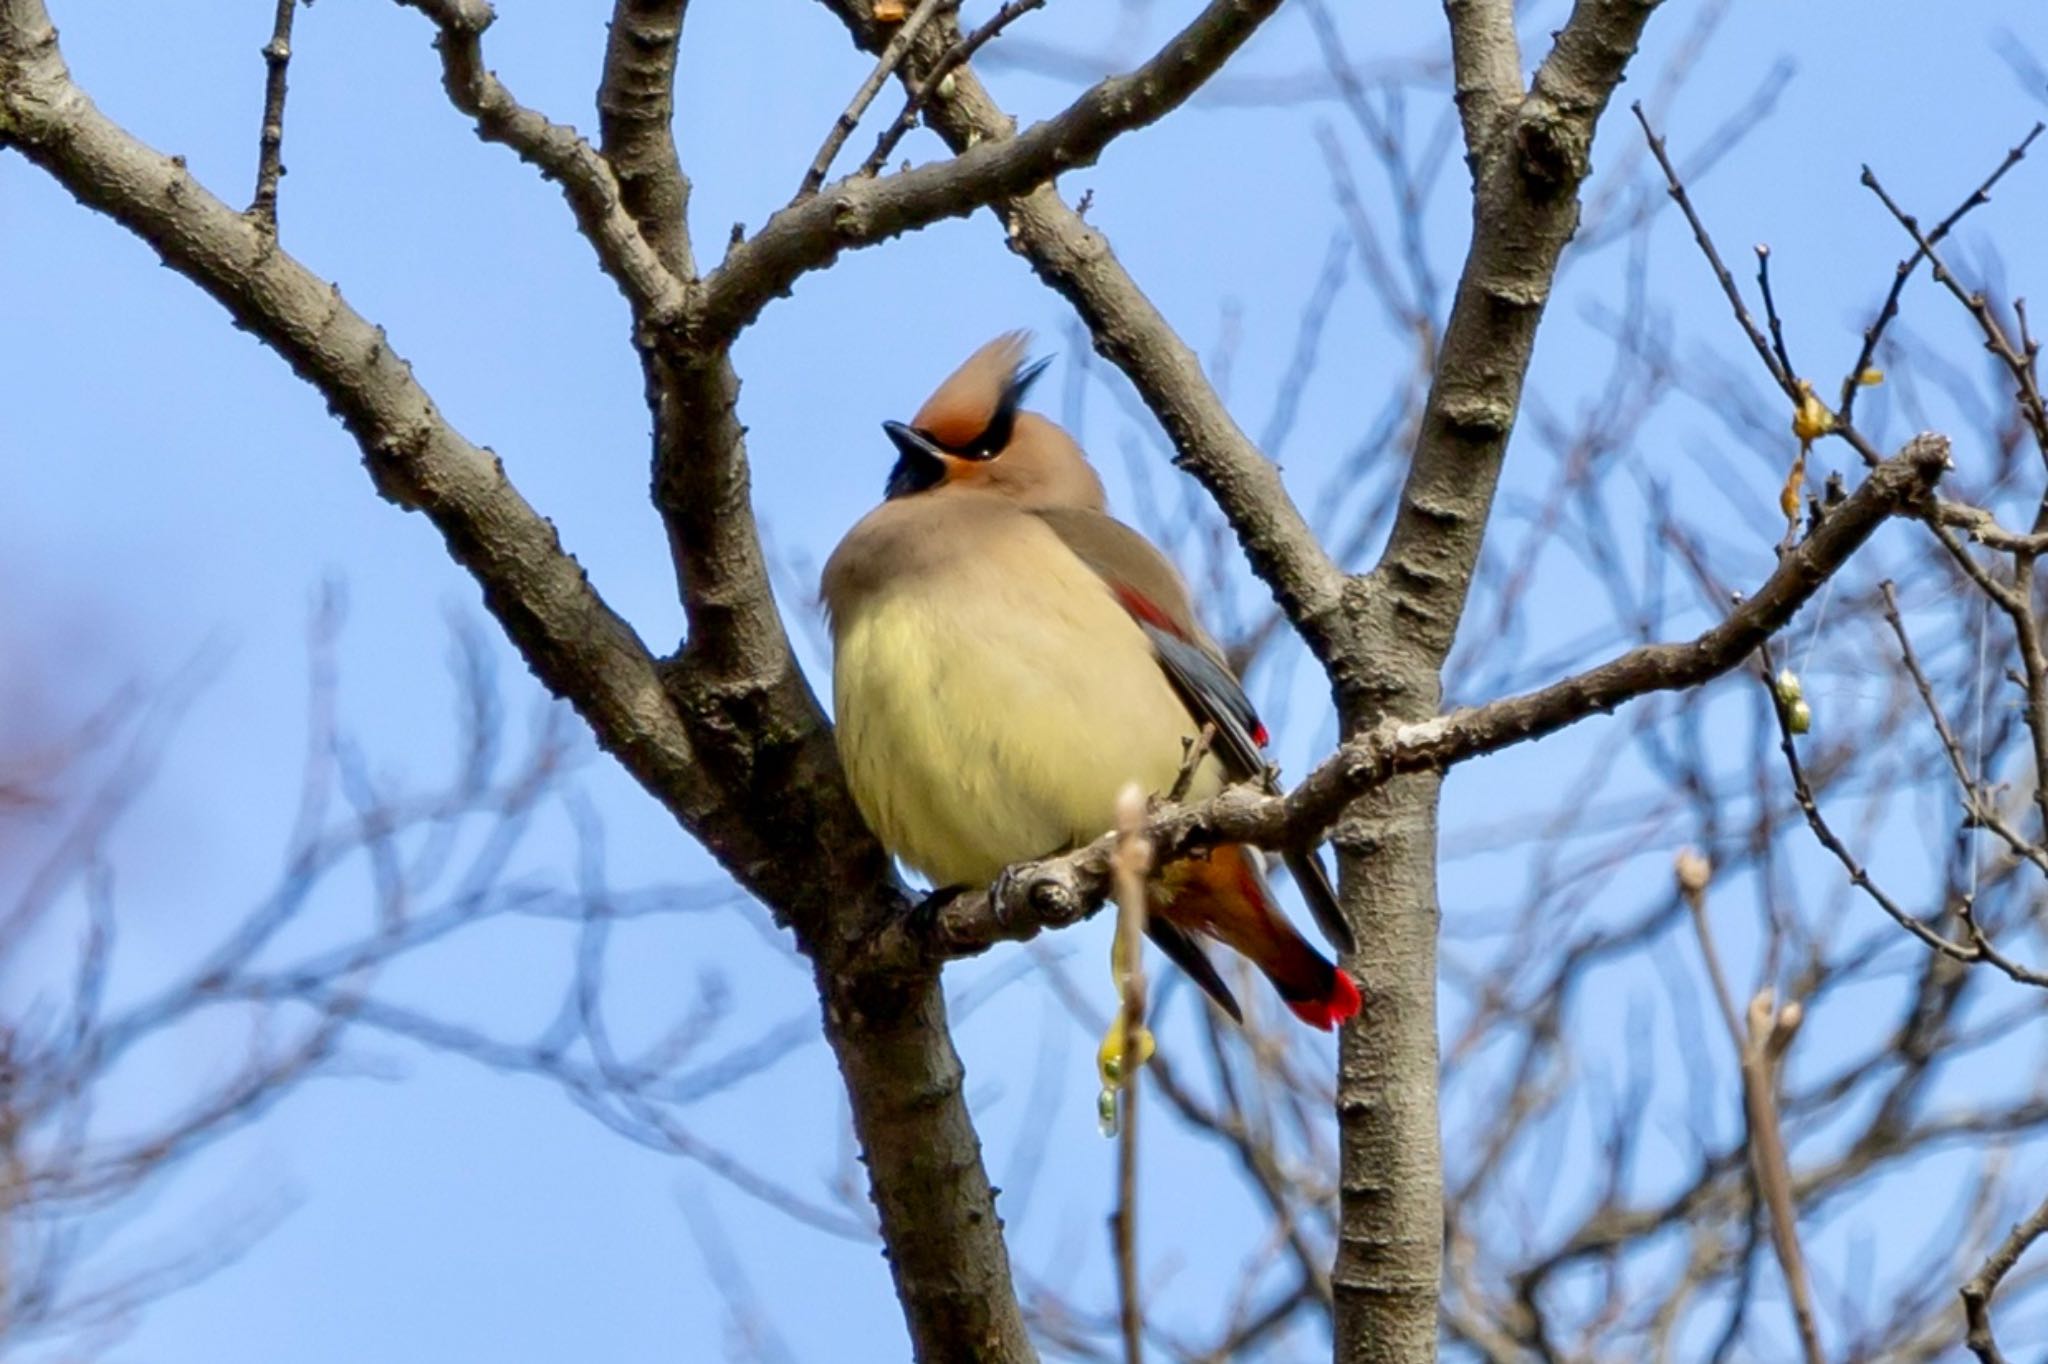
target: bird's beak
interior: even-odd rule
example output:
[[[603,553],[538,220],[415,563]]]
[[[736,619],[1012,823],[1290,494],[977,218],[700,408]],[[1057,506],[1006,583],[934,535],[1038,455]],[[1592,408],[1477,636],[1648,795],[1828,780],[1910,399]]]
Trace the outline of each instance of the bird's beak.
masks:
[[[886,488],[886,497],[894,498],[925,490],[943,481],[946,468],[944,452],[927,436],[902,422],[886,421],[881,424],[885,433],[898,451],[899,458],[890,475]]]

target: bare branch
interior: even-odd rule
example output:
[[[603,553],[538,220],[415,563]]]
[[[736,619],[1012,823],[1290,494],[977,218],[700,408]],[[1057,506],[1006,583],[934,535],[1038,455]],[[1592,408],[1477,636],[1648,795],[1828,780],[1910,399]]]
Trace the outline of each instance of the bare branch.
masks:
[[[277,0],[272,36],[262,50],[267,70],[264,105],[259,138],[259,162],[253,199],[247,213],[251,219],[274,234],[277,226],[277,203],[280,179],[285,172],[281,158],[283,124],[287,92],[287,70],[290,57],[293,21],[299,0]]]
[[[1694,687],[1738,666],[1797,612],[1887,518],[1914,513],[1948,467],[1948,441],[1922,434],[1870,474],[1861,488],[1831,510],[1811,536],[1785,555],[1771,575],[1721,622],[1694,640],[1642,646],[1548,687],[1418,722],[1386,721],[1345,743],[1286,796],[1265,795],[1248,786],[1235,787],[1199,805],[1164,809],[1149,818],[1145,831],[1161,864],[1219,842],[1244,842],[1271,848],[1311,844],[1355,798],[1404,774],[1444,771],[1459,762],[1550,734],[1650,692]],[[1005,877],[1001,904],[978,892],[962,895],[939,911],[927,936],[906,925],[891,927],[871,948],[877,962],[915,962],[932,950],[949,958],[977,953],[1000,941],[1023,940],[1091,914],[1104,892],[1114,840],[1106,837],[1076,852],[1030,864]]]
[[[919,32],[944,7],[957,7],[959,0],[922,0],[904,21],[847,107],[838,117],[805,174],[796,196],[799,201],[815,194],[824,181],[833,160],[857,126],[861,117],[891,75],[906,57]]]
[[[913,127],[931,92],[940,87],[950,73],[1020,18],[1044,5],[1047,0],[1006,0],[993,15],[980,26],[951,45],[934,64],[911,83],[905,105],[891,125],[878,138],[876,145],[857,173],[860,177],[879,174],[894,149]]]
[[[2005,1358],[1995,1340],[1989,1314],[1990,1303],[2000,1284],[2028,1248],[2048,1232],[2048,1200],[2044,1200],[2027,1219],[2016,1225],[1961,1290],[1967,1326],[1967,1345],[1982,1364],[2005,1364]]]
[[[802,274],[828,265],[844,250],[868,246],[944,218],[963,216],[1005,197],[1024,194],[1059,173],[1091,164],[1117,135],[1150,124],[1176,107],[1233,54],[1278,6],[1279,0],[1214,0],[1150,61],[1128,75],[1109,77],[1082,94],[1066,110],[1020,134],[964,150],[951,160],[874,180],[855,176],[777,212],[753,239],[736,245],[705,283],[705,293],[694,320],[699,342],[729,339],[746,326],[772,298],[786,293]]]
[[[675,72],[687,0],[615,0],[597,101],[602,152],[616,178],[622,202],[667,269],[680,280],[693,279],[695,269],[687,240],[686,219],[690,185],[681,168],[673,134]]]
[[[1878,345],[1887,327],[1896,314],[1904,286],[1926,253],[1917,249],[1914,254],[1899,264],[1892,284],[1870,326],[1866,329],[1858,357],[1845,376],[1839,404],[1839,416],[1845,424],[1851,419],[1861,377],[1874,361]],[[2038,122],[1962,203],[1926,234],[1929,244],[1939,243],[1973,209],[1989,202],[1990,192],[2004,175],[2020,162],[2033,142],[2045,128]],[[1866,165],[1864,175],[1874,180]]]
[[[670,318],[683,306],[683,284],[665,263],[625,205],[620,185],[606,159],[571,128],[557,124],[519,103],[484,61],[482,35],[495,17],[485,0],[397,0],[431,18],[439,30],[435,43],[442,60],[444,85],[453,105],[474,120],[480,137],[506,146],[560,184],[584,236],[592,243],[602,266],[641,317]]]
[[[1443,0],[1450,29],[1455,95],[1463,127],[1466,146],[1471,150],[1476,174],[1479,149],[1488,146],[1501,132],[1523,97],[1520,53],[1512,0]]]

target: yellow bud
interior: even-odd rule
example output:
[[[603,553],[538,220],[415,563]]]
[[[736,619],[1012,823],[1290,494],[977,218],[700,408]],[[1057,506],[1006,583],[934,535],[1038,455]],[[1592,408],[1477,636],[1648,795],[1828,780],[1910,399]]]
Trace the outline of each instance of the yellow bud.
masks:
[[[1881,368],[1873,366],[1863,369],[1857,376],[1857,384],[1867,387],[1876,386],[1884,383],[1885,373]]]
[[[1156,1042],[1148,1028],[1139,1027],[1134,1036],[1136,1054],[1127,1067],[1123,1049],[1123,1029],[1120,1019],[1112,1022],[1098,1049],[1098,1072],[1104,1087],[1111,1089],[1120,1087],[1131,1072],[1149,1060],[1156,1050]]]
[[[1802,699],[1803,691],[1798,675],[1788,667],[1784,667],[1777,675],[1774,685],[1775,692],[1780,702],[1788,706],[1795,704]]]
[[[1835,417],[1816,396],[1810,383],[1802,379],[1795,383],[1798,395],[1792,426],[1793,431],[1804,446],[1835,428]]]
[[[879,23],[899,23],[907,17],[907,0],[876,0],[873,10],[873,17]]]
[[[1098,1129],[1105,1138],[1112,1138],[1117,1135],[1119,1127],[1116,1091],[1112,1088],[1104,1088],[1098,1094]]]
[[[1712,864],[1705,856],[1691,848],[1682,849],[1675,860],[1674,870],[1679,889],[1687,895],[1697,895],[1703,893],[1710,883],[1712,875]]]
[[[1788,522],[1796,522],[1799,514],[1801,498],[1804,490],[1805,464],[1805,445],[1795,460],[1780,494],[1780,507]]]
[[[1810,730],[1812,723],[1812,712],[1809,704],[1803,698],[1789,704],[1787,708],[1787,726],[1790,732],[1796,735],[1806,734]]]

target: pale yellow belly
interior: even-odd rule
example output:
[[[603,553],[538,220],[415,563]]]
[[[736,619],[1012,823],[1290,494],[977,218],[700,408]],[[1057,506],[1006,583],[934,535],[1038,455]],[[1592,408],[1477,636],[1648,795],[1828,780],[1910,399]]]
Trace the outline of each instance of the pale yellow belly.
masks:
[[[1079,561],[1029,582],[987,572],[978,583],[949,581],[944,591],[917,582],[886,590],[837,627],[834,679],[838,742],[849,783],[864,815],[892,852],[940,886],[986,884],[1004,866],[1091,840],[1112,827],[1116,794],[1129,781],[1154,794],[1171,787],[1195,723],[1159,667],[1145,636]],[[1213,760],[1199,774],[1192,794],[1207,795],[1221,785]]]

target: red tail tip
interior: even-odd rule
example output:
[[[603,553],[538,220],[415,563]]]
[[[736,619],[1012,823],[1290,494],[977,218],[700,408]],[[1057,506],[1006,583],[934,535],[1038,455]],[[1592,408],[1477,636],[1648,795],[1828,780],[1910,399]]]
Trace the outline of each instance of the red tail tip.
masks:
[[[1313,1000],[1286,1001],[1287,1007],[1304,1022],[1325,1032],[1357,1015],[1362,1005],[1361,992],[1346,971],[1339,968],[1334,971],[1331,990],[1325,998]]]

